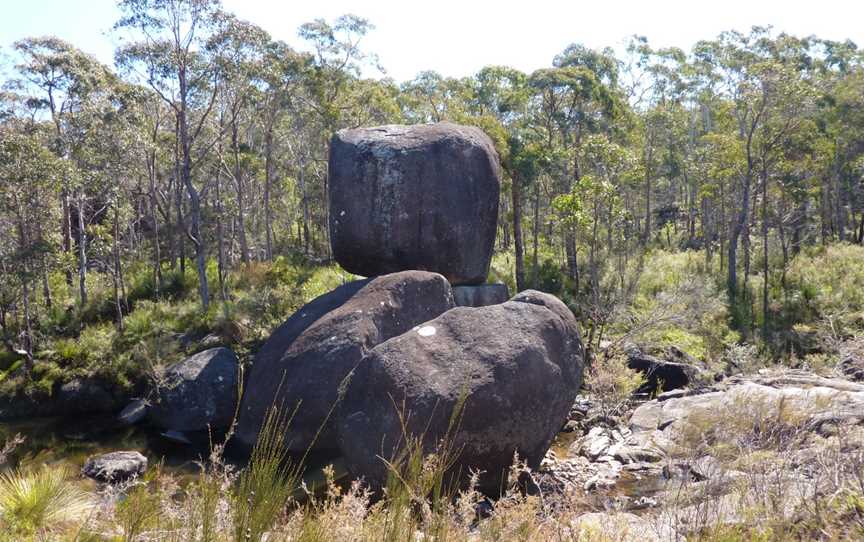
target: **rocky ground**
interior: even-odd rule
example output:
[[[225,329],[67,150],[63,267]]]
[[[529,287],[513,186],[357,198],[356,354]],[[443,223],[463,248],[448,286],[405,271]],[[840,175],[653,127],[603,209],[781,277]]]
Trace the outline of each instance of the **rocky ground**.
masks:
[[[675,540],[726,528],[748,530],[760,522],[801,534],[819,513],[849,513],[839,530],[842,538],[861,532],[860,502],[849,504],[850,499],[860,498],[864,466],[864,384],[844,378],[826,378],[802,371],[765,369],[754,375],[731,377],[711,387],[678,389],[661,394],[652,400],[634,404],[630,410],[614,418],[601,415],[588,397],[579,397],[566,428],[574,432],[571,445],[548,453],[539,471],[533,474],[537,490],[553,507],[556,500],[571,502],[576,497],[589,500],[599,511],[577,516],[576,529],[601,533],[618,533],[611,539],[640,540]]]

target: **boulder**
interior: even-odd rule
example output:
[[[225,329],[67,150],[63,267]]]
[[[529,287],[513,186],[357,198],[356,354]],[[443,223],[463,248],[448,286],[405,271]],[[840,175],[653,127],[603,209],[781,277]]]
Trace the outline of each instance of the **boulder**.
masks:
[[[674,346],[668,347],[653,355],[642,348],[635,346],[631,346],[626,350],[629,368],[643,373],[647,380],[640,390],[642,392],[652,393],[659,390],[664,392],[688,387],[707,379],[704,372],[700,367],[700,363],[693,357]]]
[[[374,348],[354,371],[344,399],[337,410],[336,424],[340,448],[350,471],[376,489],[383,486],[388,472],[382,459],[393,459],[401,453],[404,440],[402,416],[409,436],[420,439],[425,453],[435,452],[441,439],[448,434],[451,419],[463,397],[465,402],[458,414],[458,428],[451,441],[452,449],[460,451],[449,476],[463,477],[471,470],[482,470],[478,488],[491,494],[501,490],[515,452],[532,467],[537,467],[567,417],[582,380],[583,357],[580,337],[558,314],[569,310],[558,300],[554,311],[540,305],[512,300],[503,304],[477,308],[458,307]],[[554,298],[543,300],[551,304]]]
[[[148,463],[147,458],[137,451],[117,451],[88,458],[82,469],[83,475],[101,482],[112,483],[121,482],[141,475],[146,471]]]
[[[299,310],[277,329],[257,353],[245,386],[236,436],[240,444],[248,448],[256,442],[263,421],[272,405],[289,414],[296,409],[288,429],[286,445],[290,451],[303,452],[313,445],[317,449],[336,449],[336,438],[331,426],[330,414],[338,399],[340,384],[368,351],[379,344],[443,313],[453,307],[453,298],[450,286],[442,275],[421,271],[404,271],[375,278],[351,282],[317,298]]]
[[[117,408],[117,401],[113,394],[99,381],[92,379],[84,379],[78,378],[65,383],[60,388],[58,392],[58,405],[61,415],[111,412]]]
[[[331,139],[329,165],[330,234],[334,258],[348,271],[363,276],[373,276],[405,270],[424,270],[442,273],[453,285],[480,284],[486,280],[496,234],[501,173],[498,156],[489,137],[481,129],[444,122],[438,124],[407,126],[392,125],[339,131]]]
[[[457,306],[478,307],[499,304],[506,302],[510,297],[508,288],[506,284],[498,283],[493,284],[486,284],[474,286],[457,286],[453,287],[454,301]]]
[[[224,429],[231,424],[235,412],[238,389],[238,359],[230,349],[220,347],[202,351],[170,367],[166,372],[162,382],[155,391],[153,400],[148,411],[148,420],[159,429],[182,431],[200,431]]]

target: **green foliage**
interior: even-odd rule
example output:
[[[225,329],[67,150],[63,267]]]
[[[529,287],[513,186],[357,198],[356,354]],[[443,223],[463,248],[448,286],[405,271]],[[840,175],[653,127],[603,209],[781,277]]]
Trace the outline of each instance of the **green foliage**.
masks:
[[[302,463],[293,463],[285,446],[287,429],[292,418],[281,413],[275,408],[271,408],[264,421],[247,467],[240,473],[235,490],[232,495],[233,503],[233,527],[235,540],[243,540],[251,542],[260,542],[280,517],[293,493],[299,485],[303,471]]]
[[[779,295],[777,301],[783,304],[782,315],[791,327],[797,324],[808,324],[817,328],[818,332],[830,337],[843,338],[864,331],[864,264],[864,246],[849,244],[836,244],[821,249],[808,251],[794,259],[787,274],[787,290]]]

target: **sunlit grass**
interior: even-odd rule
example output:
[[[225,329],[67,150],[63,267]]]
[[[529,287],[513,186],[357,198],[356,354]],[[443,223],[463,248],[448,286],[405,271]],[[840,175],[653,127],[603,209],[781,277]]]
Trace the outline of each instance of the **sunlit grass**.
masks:
[[[13,532],[28,534],[50,529],[66,522],[80,520],[94,504],[91,497],[72,483],[69,479],[69,471],[64,468],[44,466],[35,470],[14,470],[0,475],[0,516]]]

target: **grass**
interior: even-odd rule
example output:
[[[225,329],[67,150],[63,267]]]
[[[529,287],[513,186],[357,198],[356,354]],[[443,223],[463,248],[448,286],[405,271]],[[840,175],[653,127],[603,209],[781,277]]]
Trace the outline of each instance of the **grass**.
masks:
[[[93,499],[72,483],[67,469],[44,466],[36,470],[15,470],[0,474],[0,516],[6,529],[0,536],[12,536],[7,540],[21,540],[17,536],[24,537],[32,536],[39,532],[49,531],[66,523],[79,521],[93,505]]]

